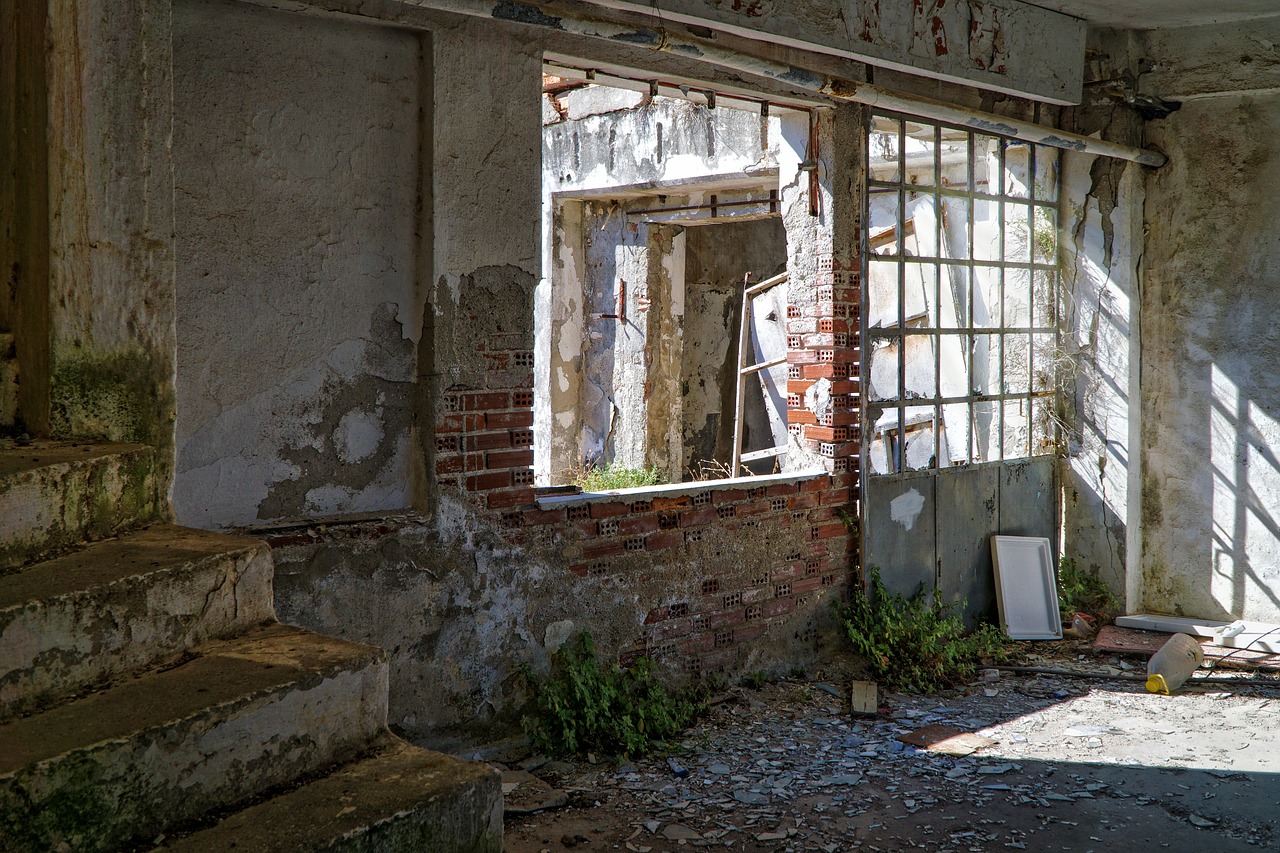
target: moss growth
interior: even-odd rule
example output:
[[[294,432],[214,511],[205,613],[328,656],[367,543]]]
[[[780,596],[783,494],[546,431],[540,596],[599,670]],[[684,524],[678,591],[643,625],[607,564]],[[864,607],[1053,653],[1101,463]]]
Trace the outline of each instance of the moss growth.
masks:
[[[87,758],[60,767],[57,789],[37,801],[33,790],[43,786],[25,770],[0,795],[0,849],[17,851],[71,849],[81,851],[113,850],[120,840],[118,831],[111,825],[116,812],[115,806],[98,779],[99,769]]]
[[[97,356],[77,352],[56,354],[51,383],[53,433],[56,437],[97,439],[120,442],[138,442],[162,447],[170,443],[162,437],[169,431],[174,409],[172,378],[154,359],[136,348]]]

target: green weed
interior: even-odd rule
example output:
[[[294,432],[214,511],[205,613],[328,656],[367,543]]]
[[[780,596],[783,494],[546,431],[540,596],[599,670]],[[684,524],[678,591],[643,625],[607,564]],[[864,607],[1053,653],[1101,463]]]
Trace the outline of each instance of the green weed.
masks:
[[[546,680],[540,680],[526,667],[525,674],[532,684],[533,710],[522,722],[533,747],[551,756],[595,752],[618,757],[644,754],[687,728],[704,707],[699,697],[690,691],[670,691],[654,677],[649,659],[643,657],[627,670],[612,661],[603,664],[598,660],[590,633],[583,632],[552,655],[552,669]]]
[[[1071,615],[1078,611],[1104,616],[1119,612],[1120,608],[1119,600],[1102,579],[1096,568],[1086,571],[1078,568],[1073,558],[1065,557],[1060,559],[1057,583],[1059,606],[1064,619],[1070,621]]]
[[[856,652],[867,660],[877,680],[884,686],[929,693],[966,682],[974,677],[979,662],[986,660],[996,662],[1009,659],[1010,641],[996,626],[982,625],[967,635],[962,619],[954,606],[943,603],[940,595],[934,594],[932,602],[925,600],[923,584],[910,598],[890,591],[881,582],[879,567],[870,567],[871,592],[858,588],[848,604],[836,603],[837,613]]]

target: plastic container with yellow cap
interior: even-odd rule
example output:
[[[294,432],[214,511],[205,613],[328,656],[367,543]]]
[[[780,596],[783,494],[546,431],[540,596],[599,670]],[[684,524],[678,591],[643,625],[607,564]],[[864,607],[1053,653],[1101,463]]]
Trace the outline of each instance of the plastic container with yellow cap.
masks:
[[[1167,695],[1182,686],[1200,665],[1203,659],[1203,650],[1197,638],[1177,632],[1151,658],[1148,665],[1148,678],[1146,684],[1148,691]]]

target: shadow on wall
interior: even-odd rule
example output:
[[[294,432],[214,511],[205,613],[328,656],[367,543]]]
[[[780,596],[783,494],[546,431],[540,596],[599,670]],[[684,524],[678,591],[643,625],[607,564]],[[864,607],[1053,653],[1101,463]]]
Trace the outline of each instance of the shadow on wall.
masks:
[[[1280,526],[1274,513],[1280,502],[1280,372],[1280,342],[1274,319],[1280,307],[1280,255],[1272,228],[1280,205],[1269,188],[1280,181],[1280,160],[1274,157],[1275,140],[1280,137],[1280,97],[1225,97],[1190,102],[1166,120],[1151,123],[1151,140],[1170,154],[1170,164],[1148,178],[1148,235],[1144,260],[1142,382],[1144,475],[1142,492],[1144,609],[1217,619],[1242,618],[1280,622]]]

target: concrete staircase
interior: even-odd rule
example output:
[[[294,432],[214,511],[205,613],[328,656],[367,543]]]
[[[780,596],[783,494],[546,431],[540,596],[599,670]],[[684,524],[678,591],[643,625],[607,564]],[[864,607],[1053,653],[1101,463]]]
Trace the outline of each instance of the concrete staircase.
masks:
[[[500,777],[490,768],[412,747],[386,731],[388,661],[381,649],[318,635],[274,621],[271,552],[260,541],[157,523],[149,450],[138,446],[42,446],[0,450],[0,819],[0,851],[145,849],[267,851],[341,850],[498,851],[502,844]]]

